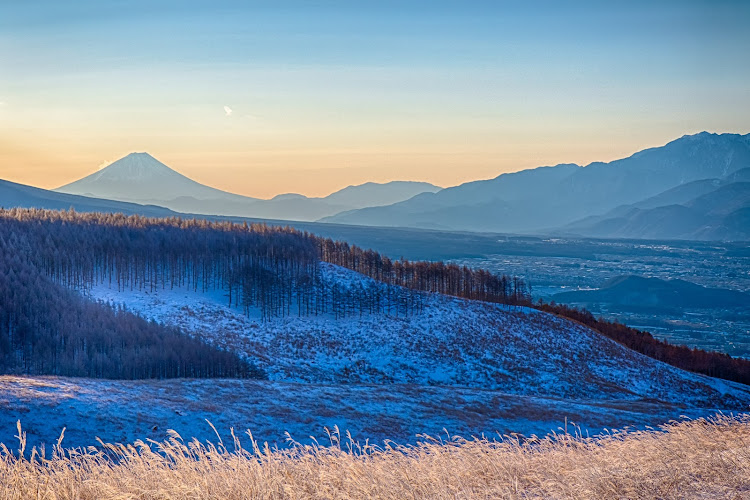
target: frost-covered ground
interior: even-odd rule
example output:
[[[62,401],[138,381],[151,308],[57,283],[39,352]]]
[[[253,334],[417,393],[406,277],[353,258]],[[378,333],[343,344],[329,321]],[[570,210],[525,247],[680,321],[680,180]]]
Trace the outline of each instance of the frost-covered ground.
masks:
[[[583,433],[597,434],[606,428],[640,427],[659,424],[681,416],[696,417],[716,412],[708,409],[681,408],[652,401],[594,401],[511,395],[497,391],[457,387],[406,385],[317,384],[232,380],[113,381],[69,378],[0,376],[0,441],[11,449],[17,448],[16,421],[20,420],[30,445],[53,444],[65,426],[65,447],[97,445],[96,436],[107,442],[131,443],[137,439],[166,440],[168,429],[174,429],[186,440],[193,437],[216,442],[216,436],[206,420],[214,425],[226,443],[231,443],[230,428],[240,435],[249,429],[257,440],[282,447],[286,445],[285,432],[298,442],[309,443],[312,435],[322,444],[327,444],[325,428],[348,430],[356,441],[381,443],[387,438],[398,443],[416,442],[418,434],[447,437],[446,433],[466,437],[483,434],[488,437],[511,433],[544,435],[563,430],[574,433],[578,423]]]
[[[258,314],[244,315],[242,310],[228,307],[226,294],[219,290],[204,294],[187,289],[119,292],[106,283],[90,291],[92,298],[125,306],[150,319],[177,326],[225,348],[242,353],[266,371],[270,380],[291,382],[444,385],[500,390],[510,394],[595,399],[654,399],[677,404],[719,407],[750,403],[750,392],[743,386],[685,372],[636,353],[576,323],[531,309],[505,306],[432,294],[426,297],[424,311],[404,318],[376,314],[337,319],[330,315],[277,318],[263,321]],[[321,264],[325,277],[352,286],[371,280],[351,271],[328,264]]]
[[[122,305],[150,319],[178,326],[213,343],[241,353],[264,369],[270,381],[180,380],[122,382],[52,378],[0,378],[0,442],[13,442],[15,420],[20,418],[32,442],[53,442],[64,425],[67,445],[94,444],[94,435],[108,441],[131,441],[139,437],[164,438],[169,427],[186,437],[211,438],[213,432],[203,419],[210,419],[221,432],[250,429],[259,439],[283,445],[285,430],[301,442],[311,435],[324,437],[324,426],[350,430],[356,439],[413,441],[418,433],[439,434],[444,427],[452,434],[468,435],[501,433],[544,434],[562,427],[566,418],[593,433],[605,428],[656,425],[683,415],[696,416],[723,411],[746,411],[750,402],[750,387],[685,372],[630,351],[582,326],[546,313],[428,294],[423,312],[406,317],[368,315],[337,319],[329,315],[279,318],[264,321],[253,311],[249,316],[227,305],[228,299],[221,289],[202,294],[185,288],[150,291],[121,291],[102,283],[88,292],[92,298]],[[330,279],[354,286],[369,280],[348,270],[322,263],[322,272]]]

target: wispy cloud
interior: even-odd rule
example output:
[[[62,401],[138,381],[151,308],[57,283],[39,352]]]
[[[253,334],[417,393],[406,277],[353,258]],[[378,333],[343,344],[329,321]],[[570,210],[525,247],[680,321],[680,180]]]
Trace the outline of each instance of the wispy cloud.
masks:
[[[226,116],[230,116],[232,113],[232,109],[227,106],[223,106],[225,107],[223,108],[226,114]]]

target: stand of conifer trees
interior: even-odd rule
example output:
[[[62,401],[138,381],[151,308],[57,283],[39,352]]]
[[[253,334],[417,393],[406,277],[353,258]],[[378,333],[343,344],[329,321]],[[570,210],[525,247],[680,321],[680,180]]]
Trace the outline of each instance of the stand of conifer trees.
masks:
[[[286,228],[178,218],[157,219],[113,214],[27,209],[0,210],[0,370],[30,373],[66,374],[116,378],[232,376],[261,376],[252,365],[167,328],[147,322],[131,314],[88,302],[69,289],[86,290],[101,283],[124,290],[189,287],[196,291],[223,290],[229,305],[241,307],[248,313],[255,307],[263,318],[331,314],[337,318],[368,314],[405,316],[422,311],[425,293],[439,293],[474,300],[535,307],[582,323],[636,351],[687,370],[750,384],[750,361],[658,341],[649,334],[595,318],[589,312],[558,305],[532,305],[529,289],[522,279],[440,262],[415,262],[392,260],[373,251]],[[352,285],[322,276],[320,261],[347,268],[374,279],[373,283]]]
[[[347,268],[382,282],[419,291],[437,293],[475,300],[513,305],[530,305],[530,293],[527,285],[521,278],[493,274],[483,269],[475,270],[467,267],[437,262],[398,260],[394,261],[371,250],[365,250],[347,243],[325,239],[317,239],[321,260]]]
[[[322,277],[320,266],[318,238],[289,228],[280,228],[257,224],[210,223],[204,220],[158,219],[112,214],[14,209],[0,213],[0,234],[15,234],[23,237],[12,242],[19,252],[29,256],[31,264],[45,276],[67,288],[86,290],[103,282],[121,291],[187,287],[199,292],[221,290],[227,295],[227,305],[242,307],[249,315],[251,308],[259,310],[263,318],[330,313],[338,317],[376,313],[407,315],[422,309],[424,300],[418,291],[375,285],[350,285]]]
[[[23,235],[15,231],[0,231],[0,373],[75,376],[121,379],[186,377],[196,378],[215,377],[263,377],[262,373],[251,364],[232,354],[207,345],[176,330],[147,321],[129,312],[86,300],[80,295],[53,282],[32,263],[36,250]]]

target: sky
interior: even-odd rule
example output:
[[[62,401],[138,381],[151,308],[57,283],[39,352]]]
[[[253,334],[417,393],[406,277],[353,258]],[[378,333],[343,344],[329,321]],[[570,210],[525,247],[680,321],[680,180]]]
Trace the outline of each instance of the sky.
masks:
[[[393,1],[202,2],[190,1],[0,1],[0,178],[51,189],[78,179],[131,152],[144,151],[195,180],[236,193],[265,198],[290,191],[318,197],[355,183],[418,180],[448,186],[542,165],[611,161],[698,131],[750,133],[750,2],[683,1],[679,2]]]

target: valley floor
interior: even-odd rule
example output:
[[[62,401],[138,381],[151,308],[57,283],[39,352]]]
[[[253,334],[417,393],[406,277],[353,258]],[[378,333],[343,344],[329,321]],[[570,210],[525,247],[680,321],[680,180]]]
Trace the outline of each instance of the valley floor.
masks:
[[[671,241],[653,242],[634,240],[595,240],[568,238],[541,238],[535,239],[509,238],[505,243],[498,243],[497,253],[488,253],[482,257],[453,259],[457,264],[520,276],[531,284],[534,297],[550,301],[555,294],[568,291],[596,289],[604,285],[607,280],[625,275],[654,277],[667,280],[677,278],[711,288],[721,288],[744,292],[750,291],[750,258],[741,243]],[[646,312],[622,309],[602,304],[583,304],[595,314],[644,330],[671,343],[728,353],[733,356],[750,358],[750,308],[738,309],[699,309],[675,311],[668,308],[652,308]]]

